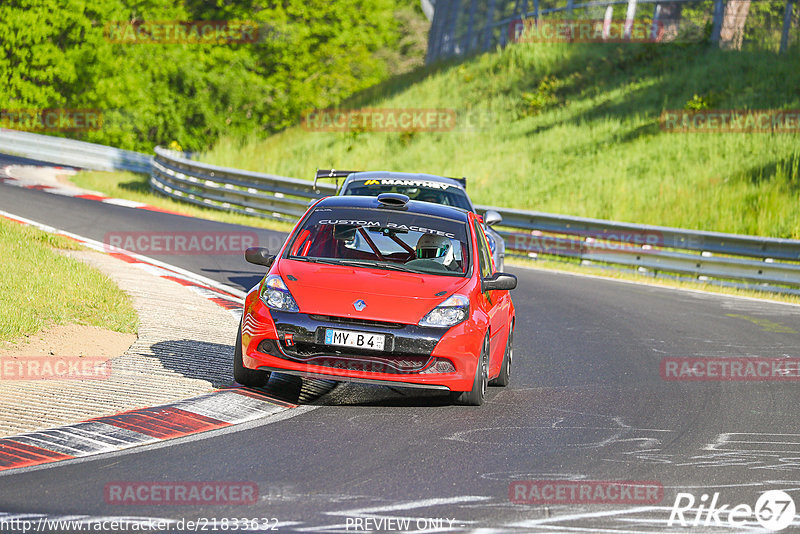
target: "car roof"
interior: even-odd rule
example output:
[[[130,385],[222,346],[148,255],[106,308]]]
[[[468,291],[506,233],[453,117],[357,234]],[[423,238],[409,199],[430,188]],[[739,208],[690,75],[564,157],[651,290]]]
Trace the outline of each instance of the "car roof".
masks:
[[[343,185],[343,187],[350,182],[355,181],[360,181],[368,179],[389,179],[404,180],[427,181],[441,183],[445,183],[456,187],[465,191],[464,185],[459,181],[453,178],[445,177],[436,175],[420,173],[392,172],[388,171],[366,171],[364,172],[356,172],[348,176]]]
[[[332,208],[371,208],[380,211],[398,211],[400,208],[387,206],[379,202],[377,196],[349,196],[334,196],[326,197],[314,206],[316,210],[321,207]],[[410,213],[428,215],[451,219],[455,221],[463,222],[467,222],[469,211],[457,207],[419,201],[410,200],[402,211],[406,213]]]

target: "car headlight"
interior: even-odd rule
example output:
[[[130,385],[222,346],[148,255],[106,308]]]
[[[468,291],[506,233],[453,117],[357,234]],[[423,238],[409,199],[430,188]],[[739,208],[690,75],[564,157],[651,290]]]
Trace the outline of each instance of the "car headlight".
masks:
[[[469,299],[465,296],[456,294],[450,297],[423,317],[418,324],[419,326],[436,327],[451,327],[465,320],[469,315]]]
[[[260,290],[260,297],[263,303],[270,308],[285,311],[289,311],[298,312],[299,308],[296,303],[288,288],[280,276],[276,275],[268,275]]]

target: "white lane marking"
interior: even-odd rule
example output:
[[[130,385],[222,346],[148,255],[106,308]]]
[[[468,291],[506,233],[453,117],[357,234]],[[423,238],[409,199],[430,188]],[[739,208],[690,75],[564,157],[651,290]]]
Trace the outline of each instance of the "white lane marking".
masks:
[[[575,532],[607,533],[612,534],[652,534],[652,531],[634,530],[609,528],[585,527],[576,527],[572,526],[568,527],[555,525],[538,525],[537,528],[542,529],[547,529],[548,531],[568,533]],[[512,527],[517,525],[507,525]],[[526,527],[516,527],[519,528],[528,528]]]
[[[597,512],[587,512],[541,519],[523,521],[509,524],[508,526],[524,528],[533,527],[537,527],[548,524],[559,522],[573,521],[585,519],[593,519],[645,512],[664,510],[672,510],[668,507],[648,506]]]
[[[140,208],[147,205],[147,204],[135,201],[128,200],[124,199],[110,198],[106,198],[100,201],[109,204],[117,205],[125,207],[136,208]]]

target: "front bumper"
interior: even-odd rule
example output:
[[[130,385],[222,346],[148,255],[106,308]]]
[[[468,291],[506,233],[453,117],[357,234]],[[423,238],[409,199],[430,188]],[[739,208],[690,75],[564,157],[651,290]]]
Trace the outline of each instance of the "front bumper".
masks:
[[[270,310],[252,293],[246,301],[242,330],[243,362],[245,367],[310,377],[442,390],[465,391],[471,390],[482,339],[479,333],[475,343],[470,342],[476,337],[468,320],[449,329],[424,327],[402,324]],[[324,333],[327,328],[383,334],[385,338],[385,350],[380,351],[324,345]]]

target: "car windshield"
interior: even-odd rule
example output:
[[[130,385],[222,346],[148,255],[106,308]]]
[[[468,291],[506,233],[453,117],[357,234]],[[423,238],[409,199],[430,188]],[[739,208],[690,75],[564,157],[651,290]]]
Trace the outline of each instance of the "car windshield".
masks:
[[[407,196],[412,200],[422,201],[462,208],[468,211],[474,211],[464,190],[454,185],[446,183],[426,180],[386,179],[367,179],[359,181],[351,181],[342,193],[344,195],[375,196],[381,193],[399,193]]]
[[[312,212],[297,232],[284,257],[295,260],[451,276],[466,276],[469,270],[469,248],[466,222],[446,218],[400,211],[359,208],[335,209],[320,207]]]

